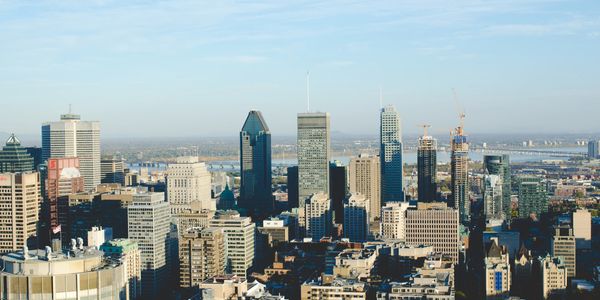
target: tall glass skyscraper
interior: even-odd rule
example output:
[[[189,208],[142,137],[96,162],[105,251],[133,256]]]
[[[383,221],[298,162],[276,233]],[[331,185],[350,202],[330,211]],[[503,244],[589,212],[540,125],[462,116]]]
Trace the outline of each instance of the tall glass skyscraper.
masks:
[[[519,209],[519,218],[527,218],[534,214],[538,219],[542,213],[546,213],[548,209],[548,198],[546,185],[546,181],[543,177],[529,176],[518,176],[515,181],[517,185]]]
[[[400,119],[400,115],[392,105],[388,105],[381,110],[380,117],[380,148],[382,192],[382,196],[383,202],[396,201],[404,201],[403,188],[403,169],[402,154],[403,150]]]
[[[418,198],[419,202],[432,202],[437,200],[436,171],[436,157],[437,141],[432,136],[424,135],[418,139],[417,161],[418,181]]]
[[[262,218],[269,216],[272,212],[274,208],[274,202],[272,194],[271,145],[271,133],[260,111],[255,110],[251,110],[248,115],[244,124],[240,132],[240,160],[241,172],[240,201],[239,205],[247,209],[251,216]]]
[[[451,181],[452,197],[449,202],[452,205],[459,210],[460,221],[463,225],[470,221],[470,203],[469,196],[468,173],[468,157],[469,147],[467,138],[464,134],[462,122],[452,133],[451,138]]]
[[[85,190],[93,190],[101,182],[100,143],[100,123],[96,121],[82,121],[79,115],[69,113],[62,115],[60,121],[44,123],[42,127],[42,160],[45,161],[51,158],[78,157],[80,161],[80,170],[84,180]]]
[[[313,194],[320,192],[329,195],[329,179],[330,143],[330,117],[329,113],[298,113],[298,120],[297,147],[298,164],[299,208],[305,207],[305,201]]]
[[[511,172],[510,168],[509,155],[505,154],[503,155],[485,155],[483,159],[483,163],[484,169],[489,175],[496,175],[501,177],[502,183],[502,211],[506,220],[511,220]]]
[[[0,173],[12,173],[34,171],[34,159],[21,144],[18,138],[13,134],[6,140],[6,144],[0,152]]]

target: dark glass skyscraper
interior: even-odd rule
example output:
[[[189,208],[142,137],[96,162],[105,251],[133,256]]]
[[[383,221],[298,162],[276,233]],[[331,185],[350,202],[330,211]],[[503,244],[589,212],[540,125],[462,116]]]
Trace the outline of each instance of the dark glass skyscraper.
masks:
[[[417,157],[418,185],[418,198],[419,202],[431,202],[436,201],[437,197],[436,172],[436,154],[437,142],[432,136],[428,136],[425,132],[425,135],[419,138],[418,144]]]
[[[346,167],[339,161],[334,161],[330,163],[330,177],[329,181],[330,187],[329,192],[332,203],[332,208],[334,212],[334,222],[337,224],[343,224],[344,220],[344,201],[346,197],[347,191],[347,184]]]
[[[483,161],[484,170],[490,175],[496,175],[500,177],[502,181],[502,211],[506,220],[511,220],[511,173],[510,168],[509,155],[505,154],[503,155],[485,155]]]
[[[252,110],[249,113],[240,133],[240,160],[241,172],[240,201],[238,205],[247,209],[249,214],[260,219],[266,217],[272,213],[274,206],[274,202],[272,194],[271,145],[271,135],[268,127],[260,111]]]
[[[0,152],[0,173],[9,173],[25,172],[34,170],[34,160],[32,156],[28,153],[24,147],[22,147],[20,142],[13,133],[6,142],[6,144]]]
[[[403,184],[403,165],[402,156],[403,148],[401,132],[400,115],[392,105],[388,105],[381,110],[380,115],[380,146],[382,194],[382,198],[383,202],[396,201],[404,201]]]

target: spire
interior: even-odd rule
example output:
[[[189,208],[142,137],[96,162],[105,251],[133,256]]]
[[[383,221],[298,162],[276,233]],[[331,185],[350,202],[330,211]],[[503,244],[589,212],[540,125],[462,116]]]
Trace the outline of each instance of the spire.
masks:
[[[14,133],[12,133],[9,137],[6,142],[6,145],[19,145],[21,144],[20,140],[16,137]]]

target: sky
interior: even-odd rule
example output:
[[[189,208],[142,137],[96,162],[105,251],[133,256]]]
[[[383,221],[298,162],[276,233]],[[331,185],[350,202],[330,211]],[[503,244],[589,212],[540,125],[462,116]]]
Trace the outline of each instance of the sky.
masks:
[[[71,106],[84,120],[101,120],[103,138],[136,137],[237,136],[249,109],[261,109],[273,135],[295,135],[296,114],[307,110],[306,75],[310,71],[310,110],[331,112],[331,130],[348,134],[377,134],[379,102],[395,105],[402,118],[403,131],[408,134],[420,132],[419,124],[431,124],[431,133],[445,133],[457,125],[459,111],[466,112],[465,128],[467,133],[581,133],[600,132],[600,1],[556,0],[515,0],[309,1],[22,1],[0,0],[0,131],[29,135],[39,134],[41,122],[55,120]]]

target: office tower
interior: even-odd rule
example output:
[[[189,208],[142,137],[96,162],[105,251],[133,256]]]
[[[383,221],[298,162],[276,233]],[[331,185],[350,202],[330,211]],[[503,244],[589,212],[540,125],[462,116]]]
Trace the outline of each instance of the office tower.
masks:
[[[303,208],[307,199],[314,193],[322,192],[329,195],[329,179],[330,143],[330,118],[329,113],[299,113],[298,116],[297,150],[298,154],[298,174],[299,196],[299,207]]]
[[[225,252],[227,273],[245,277],[248,273],[253,264],[255,256],[255,226],[250,217],[241,217],[237,211],[218,211],[214,218],[210,221],[209,228],[220,228],[224,231],[225,245]]]
[[[381,178],[382,186],[381,191],[383,203],[390,201],[404,201],[403,186],[403,160],[402,162],[403,149],[400,120],[400,116],[392,104],[381,109],[380,118],[380,148],[381,170]]]
[[[418,185],[418,200],[421,202],[433,202],[437,200],[437,191],[436,178],[437,162],[436,158],[437,146],[437,140],[431,136],[427,135],[427,131],[425,126],[425,134],[419,138],[418,142],[417,159]]]
[[[484,275],[485,281],[485,294],[487,299],[504,298],[509,295],[511,287],[511,273],[509,257],[506,247],[500,246],[497,238],[493,238],[487,246],[486,244],[486,255],[484,259],[484,265],[485,271]]]
[[[376,156],[370,156],[366,154],[361,154],[356,158],[351,158],[349,164],[349,170],[348,174],[349,180],[349,193],[359,193],[365,196],[370,202],[369,206],[370,210],[369,215],[371,223],[379,219],[381,215],[381,167],[380,169],[381,163],[380,158]]]
[[[268,241],[270,246],[274,246],[278,243],[284,243],[290,241],[290,229],[291,225],[288,218],[273,217],[262,221],[262,227],[257,228],[259,232],[268,236]]]
[[[35,146],[32,146],[28,147],[24,147],[28,154],[33,158],[34,170],[38,170],[38,167],[43,163],[42,158],[42,148],[40,147]]]
[[[141,296],[141,252],[137,243],[129,239],[114,239],[106,242],[100,246],[100,250],[103,251],[105,256],[121,261],[125,267],[128,280],[129,298],[132,299],[136,299]]]
[[[596,140],[590,140],[588,143],[588,157],[591,159],[598,158],[600,155],[600,141]]]
[[[548,198],[545,179],[533,176],[518,176],[516,180],[518,195],[518,204],[519,218],[529,218],[533,213],[538,219],[541,214],[547,212],[548,206]]]
[[[25,246],[36,245],[36,237],[37,223],[39,219],[39,212],[41,201],[39,175],[36,171],[26,173],[0,173],[0,228],[2,233],[0,236],[0,253],[5,253],[20,250]]]
[[[115,260],[105,259],[101,251],[94,249],[85,248],[81,244],[71,247],[68,254],[61,252],[54,252],[48,247],[44,250],[26,250],[1,256],[3,266],[0,272],[0,293],[3,299],[93,299],[104,300],[121,299],[125,300],[131,299],[127,294],[127,285],[128,279],[125,275],[124,265],[120,262]]]
[[[369,232],[369,223],[370,201],[364,195],[358,194],[351,194],[344,205],[344,223],[343,229],[344,233],[344,237],[348,238],[352,242],[366,242]]]
[[[193,202],[199,202],[202,209],[216,210],[216,204],[211,195],[211,176],[207,169],[205,163],[199,162],[197,157],[178,157],[175,163],[169,164],[167,168],[167,195],[168,201],[171,207],[171,213],[173,214],[190,209]]]
[[[576,273],[576,240],[571,227],[567,225],[561,225],[554,228],[555,232],[553,237],[551,241],[551,255],[554,257],[561,257],[563,262],[567,269],[567,277],[575,277]]]
[[[463,224],[470,222],[470,204],[469,195],[468,172],[468,161],[469,145],[467,140],[467,136],[464,135],[462,116],[461,117],[461,124],[451,132],[451,185],[452,195],[449,204],[460,211],[460,222]]]
[[[192,209],[187,211],[181,212],[172,216],[172,221],[174,221],[177,226],[178,231],[180,236],[185,233],[189,230],[195,228],[207,228],[214,217],[217,211],[203,209],[199,209],[196,207],[192,207]]]
[[[567,286],[568,278],[567,276],[568,272],[566,267],[561,258],[548,255],[547,256],[537,258],[537,270],[540,278],[536,278],[541,282],[541,296],[545,299],[558,296],[559,300],[561,295],[565,293]]]
[[[230,189],[228,184],[226,184],[224,190],[220,193],[219,198],[217,205],[217,209],[220,210],[232,210],[236,208],[236,204],[234,192]]]
[[[413,246],[424,245],[429,245],[433,246],[435,251],[447,255],[451,258],[453,263],[458,263],[458,255],[461,244],[459,236],[459,211],[455,209],[449,208],[443,203],[419,203],[418,209],[410,209],[406,211],[406,236],[405,238],[407,245]]]
[[[305,236],[310,238],[314,241],[318,241],[324,237],[330,236],[332,225],[331,202],[327,194],[322,192],[314,194],[306,201],[305,206],[306,231]]]
[[[103,157],[101,160],[101,183],[118,183],[124,186],[125,182],[125,163],[123,159],[117,156],[112,156],[108,157]]]
[[[336,160],[330,163],[330,177],[329,181],[330,185],[329,190],[330,198],[332,202],[332,206],[334,214],[334,222],[337,224],[344,224],[344,201],[346,197],[347,191],[347,179],[346,168],[341,162]]]
[[[179,286],[183,288],[188,288],[193,286],[197,286],[205,280],[216,276],[225,274],[225,242],[222,229],[218,228],[206,228],[204,229],[192,229],[180,237],[179,246],[179,261],[180,271],[179,269],[180,279]]]
[[[14,134],[11,134],[2,150],[0,153],[0,173],[8,173],[29,172],[34,170],[34,159],[27,151],[23,146],[22,148],[20,142]]]
[[[170,229],[170,213],[169,204],[164,201],[164,193],[142,192],[138,192],[133,197],[133,203],[127,207],[128,219],[128,235],[129,239],[137,243],[141,251],[141,261],[142,269],[141,273],[142,297],[145,299],[163,299],[170,288],[164,283],[168,281],[168,273],[170,261],[168,259],[167,242]]]
[[[578,210],[572,213],[573,229],[573,233],[576,239],[576,247],[578,250],[583,249],[591,249],[592,228],[592,224],[591,213],[586,209],[576,209]]]
[[[484,171],[491,175],[498,175],[502,180],[502,210],[504,214],[506,220],[510,220],[512,218],[511,203],[511,194],[512,188],[511,183],[512,181],[511,177],[510,160],[509,155],[506,154],[502,155],[484,155],[483,162]]]
[[[497,220],[501,220],[505,218],[503,207],[503,180],[500,176],[496,175],[484,175],[484,184],[483,199],[485,220],[489,220],[493,219]]]
[[[60,231],[67,230],[66,218],[62,219],[63,223],[59,223],[59,199],[63,198],[63,201],[67,199],[69,194],[84,192],[84,180],[79,171],[80,166],[78,157],[71,157],[69,158],[48,158],[47,163],[45,186],[45,198],[44,211],[46,211],[44,217],[48,225],[46,229],[52,230],[49,232],[43,232],[51,238]],[[62,224],[61,228],[57,227]]]
[[[68,113],[61,116],[60,121],[50,122],[42,124],[42,160],[45,161],[51,158],[78,157],[80,162],[80,171],[84,179],[85,190],[93,190],[100,182],[100,123],[96,121],[82,121],[79,115]]]
[[[299,207],[299,196],[298,173],[298,166],[292,166],[287,168],[287,181],[288,203],[288,209],[297,208]]]
[[[240,132],[240,171],[241,175],[240,188],[240,198],[239,205],[247,209],[250,215],[259,217],[261,219],[271,214],[274,208],[274,199],[272,193],[271,147],[271,134],[267,125],[260,111],[251,110],[248,115],[244,124]]]
[[[382,208],[381,215],[381,237],[385,239],[389,239],[398,240],[404,241],[406,237],[406,212],[409,207],[409,202],[389,202]]]

